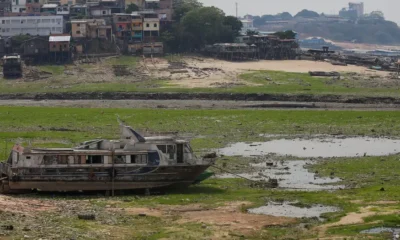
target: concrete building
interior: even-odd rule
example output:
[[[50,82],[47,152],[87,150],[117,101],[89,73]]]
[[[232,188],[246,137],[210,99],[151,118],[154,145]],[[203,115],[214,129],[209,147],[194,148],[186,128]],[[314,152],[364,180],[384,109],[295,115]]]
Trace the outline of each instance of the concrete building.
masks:
[[[130,14],[125,14],[119,13],[121,14],[114,14],[113,17],[113,25],[116,37],[124,38],[131,37],[132,17]]]
[[[85,0],[87,1],[83,3],[85,4],[89,7],[94,6],[98,6],[100,2],[100,0]]]
[[[72,38],[76,39],[81,38],[86,38],[87,36],[87,20],[72,20],[71,23],[71,34]]]
[[[52,16],[22,16],[4,17],[0,17],[0,36],[13,36],[23,34],[29,34],[33,36],[48,36],[51,34],[63,34],[63,17],[54,15]]]
[[[356,10],[352,10],[344,8],[339,12],[339,16],[346,19],[353,19],[353,20],[358,18],[358,12]]]
[[[135,16],[133,13],[132,18],[132,28],[131,26],[132,32],[132,40],[135,42],[141,42],[143,39],[143,20],[141,16],[136,14]]]
[[[11,0],[0,0],[0,16],[3,16],[5,12],[6,13],[11,12],[11,6],[12,8]]]
[[[82,17],[87,15],[87,9],[88,9],[86,5],[74,5],[70,7],[69,12],[70,10],[70,15],[71,17],[82,16]]]
[[[44,4],[41,8],[41,12],[44,13],[55,14],[57,13],[57,9],[58,5],[56,4]]]
[[[147,12],[149,13],[144,13],[142,14],[143,20],[143,38],[145,42],[153,42],[157,40],[159,36],[160,26],[160,21],[157,14],[153,12]]]
[[[42,0],[27,0],[26,3],[26,13],[40,13],[41,9],[41,7],[44,3],[46,1]]]
[[[87,21],[88,31],[88,37],[93,38],[111,39],[111,31],[112,33],[111,25],[107,25],[105,20],[103,19],[91,19]]]
[[[77,40],[87,38],[94,38],[111,39],[111,27],[110,25],[106,25],[106,23],[104,19],[90,19],[86,20],[72,20],[71,23],[71,34],[72,38]]]
[[[174,14],[173,0],[159,0],[159,7],[154,9],[154,10],[158,15],[160,20],[163,21],[170,21],[172,20],[173,12]]]
[[[70,14],[69,6],[68,5],[64,5],[62,6],[57,6],[56,10],[56,14],[58,15],[67,16]]]
[[[254,27],[253,23],[253,19],[249,18],[246,18],[244,19],[239,20],[241,21],[243,25],[242,29],[242,33],[245,34],[248,32],[246,31],[255,31],[258,29]]]
[[[12,0],[12,12],[15,13],[22,13],[26,11],[26,0]]]
[[[101,6],[94,6],[90,7],[90,16],[97,18],[106,17],[110,17],[112,15],[111,10],[110,8]]]
[[[357,3],[355,2],[350,2],[349,5],[349,10],[353,10],[357,12],[357,17],[359,18],[363,16],[364,14],[364,3],[362,2]]]

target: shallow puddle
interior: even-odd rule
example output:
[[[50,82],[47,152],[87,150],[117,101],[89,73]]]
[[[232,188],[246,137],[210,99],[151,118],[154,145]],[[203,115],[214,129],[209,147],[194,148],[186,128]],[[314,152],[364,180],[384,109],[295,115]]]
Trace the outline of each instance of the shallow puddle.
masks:
[[[219,150],[219,154],[229,156],[243,156],[247,157],[265,155],[270,154],[274,154],[301,157],[305,158],[310,157],[314,158],[321,157],[325,158],[336,157],[347,157],[370,156],[382,156],[399,153],[400,151],[400,140],[396,140],[384,138],[370,138],[365,137],[361,138],[333,138],[303,139],[299,138],[290,140],[286,139],[274,140],[266,142],[246,143],[236,143]]]
[[[309,208],[302,208],[290,205],[294,203],[287,202],[282,203],[270,203],[266,206],[264,206],[257,208],[249,209],[248,211],[249,213],[258,214],[268,215],[281,217],[302,218],[311,218],[316,217],[320,219],[322,215],[320,214],[340,211],[340,209],[335,207],[331,207],[320,205],[315,205]]]
[[[374,234],[387,233],[391,233],[400,234],[400,228],[390,228],[384,227],[380,227],[378,228],[374,228],[362,231],[359,233],[366,234]]]
[[[269,178],[278,179],[278,188],[297,190],[306,190],[310,191],[321,190],[335,190],[341,188],[346,188],[342,185],[328,185],[335,183],[342,181],[340,180],[342,179],[333,177],[331,178],[323,178],[312,172],[309,172],[305,167],[309,164],[313,164],[313,161],[298,160],[300,161],[280,161],[273,163],[273,166],[267,166],[265,162],[258,164],[253,164],[254,167],[258,167],[262,170],[256,173],[246,174],[237,174],[240,176],[254,180],[268,180]],[[218,176],[221,178],[235,178],[235,176],[228,174]]]

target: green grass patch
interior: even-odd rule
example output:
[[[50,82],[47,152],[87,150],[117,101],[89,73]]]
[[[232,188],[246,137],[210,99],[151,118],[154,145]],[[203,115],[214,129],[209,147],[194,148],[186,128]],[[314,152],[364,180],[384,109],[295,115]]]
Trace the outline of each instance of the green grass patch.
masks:
[[[279,93],[306,94],[313,94],[317,95],[322,94],[330,94],[347,95],[351,94],[360,95],[390,95],[397,96],[400,86],[400,85],[388,87],[389,86],[372,86],[366,82],[362,82],[355,80],[349,80],[349,75],[344,74],[344,79],[335,79],[328,77],[313,77],[306,73],[296,73],[273,71],[255,71],[240,75],[240,78],[246,81],[260,85],[255,87],[239,87],[234,91],[245,92]],[[379,81],[377,80],[369,80],[372,81]]]
[[[43,140],[50,144],[54,139],[56,143],[61,139],[69,144],[75,144],[81,141],[96,138],[118,138],[119,131],[116,119],[118,115],[135,129],[149,129],[156,132],[177,131],[185,135],[189,134],[193,136],[192,142],[196,151],[204,149],[213,149],[222,147],[229,143],[244,141],[250,142],[266,140],[259,134],[301,134],[305,135],[320,134],[330,134],[382,136],[400,136],[400,112],[330,111],[272,111],[236,110],[197,110],[131,109],[96,109],[74,108],[13,107],[0,107],[0,146],[2,150],[0,156],[4,155],[5,140],[8,140],[8,146],[17,141],[30,141],[34,147],[37,140],[40,144]],[[61,127],[68,131],[58,131]]]
[[[86,79],[81,79],[80,75],[66,75],[63,70],[74,70],[74,66],[70,65],[63,66],[55,65],[46,65],[37,67],[41,70],[53,73],[53,76],[44,80],[31,82],[13,81],[0,79],[0,93],[31,93],[54,92],[139,92],[165,93],[167,92],[178,93],[237,93],[250,94],[254,93],[277,94],[300,94],[323,95],[345,95],[368,96],[386,96],[397,97],[400,89],[400,82],[393,80],[382,81],[381,79],[371,79],[344,74],[340,80],[331,78],[316,77],[312,77],[307,73],[297,73],[274,71],[251,71],[238,75],[239,79],[249,83],[248,85],[242,85],[225,88],[185,88],[171,84],[168,79],[153,79],[139,83],[137,82],[134,74],[130,77],[121,79],[126,81],[122,83],[118,83],[119,78],[109,79],[105,82],[90,83],[85,84]],[[120,57],[110,58],[101,63],[103,68],[110,69],[112,65],[127,65],[133,72],[141,59],[139,57],[127,56],[118,56]],[[181,55],[171,55],[164,58],[174,63],[184,61]],[[88,74],[93,67],[98,65],[83,64],[78,67]]]
[[[332,172],[337,177],[343,178],[346,184],[351,185],[354,187],[359,186],[369,186],[367,194],[371,191],[375,193],[371,195],[377,197],[384,197],[388,195],[387,191],[393,186],[400,184],[400,174],[392,171],[400,166],[400,155],[395,155],[393,156],[372,157],[354,158],[342,158],[331,160],[327,160],[321,161],[316,165],[311,166],[312,171],[316,171],[323,176],[330,176]],[[399,199],[400,195],[392,192],[391,194],[396,194],[391,197]],[[383,187],[386,191],[379,191]],[[373,191],[378,191],[382,193],[376,193]],[[381,201],[389,199],[385,198]]]
[[[361,236],[360,232],[366,230],[378,227],[382,227],[376,224],[363,224],[361,225],[350,225],[337,227],[333,227],[328,230],[327,233],[333,235],[350,236],[354,237],[357,236]],[[387,234],[370,234],[369,236],[368,234],[368,239],[381,240],[386,240],[388,239],[386,235]],[[361,239],[359,238],[352,238],[355,239]],[[366,233],[362,235],[366,236]]]
[[[64,72],[65,67],[62,65],[42,65],[44,66],[39,66],[39,68],[42,72],[43,71],[49,72],[56,76],[58,75],[62,75]]]
[[[398,214],[393,214],[391,215],[377,215],[368,217],[364,219],[366,223],[372,223],[377,221],[381,223],[381,226],[390,227],[400,227],[400,215]]]

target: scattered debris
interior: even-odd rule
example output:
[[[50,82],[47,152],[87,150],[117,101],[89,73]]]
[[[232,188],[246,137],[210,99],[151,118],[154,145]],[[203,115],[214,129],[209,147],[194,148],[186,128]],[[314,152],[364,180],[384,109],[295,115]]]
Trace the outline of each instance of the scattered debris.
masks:
[[[12,225],[5,225],[1,226],[1,229],[5,230],[10,231],[14,230],[14,226]]]
[[[309,72],[310,76],[317,76],[332,77],[340,77],[340,73],[338,72],[329,72],[315,71],[311,71]]]
[[[95,215],[93,214],[78,214],[78,219],[85,220],[95,220]]]
[[[130,76],[131,74],[131,72],[129,70],[127,65],[112,65],[115,76],[119,77],[126,76]]]
[[[34,81],[46,79],[51,77],[53,74],[50,72],[40,70],[34,67],[27,67],[25,68],[24,69],[24,79],[30,81]]]

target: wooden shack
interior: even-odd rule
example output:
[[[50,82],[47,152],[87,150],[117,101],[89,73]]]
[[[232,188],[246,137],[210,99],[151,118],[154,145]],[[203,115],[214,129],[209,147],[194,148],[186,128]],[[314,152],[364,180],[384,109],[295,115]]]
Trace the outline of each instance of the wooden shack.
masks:
[[[60,61],[64,62],[69,60],[71,56],[70,45],[71,36],[69,35],[64,34],[60,34],[58,35],[51,35],[49,38],[49,50],[51,58],[55,60],[56,61]]]
[[[49,41],[47,38],[39,37],[35,37],[30,39],[23,42],[21,48],[22,46],[22,56],[25,58],[29,58],[33,60],[34,61],[44,61],[48,58],[49,50]]]

